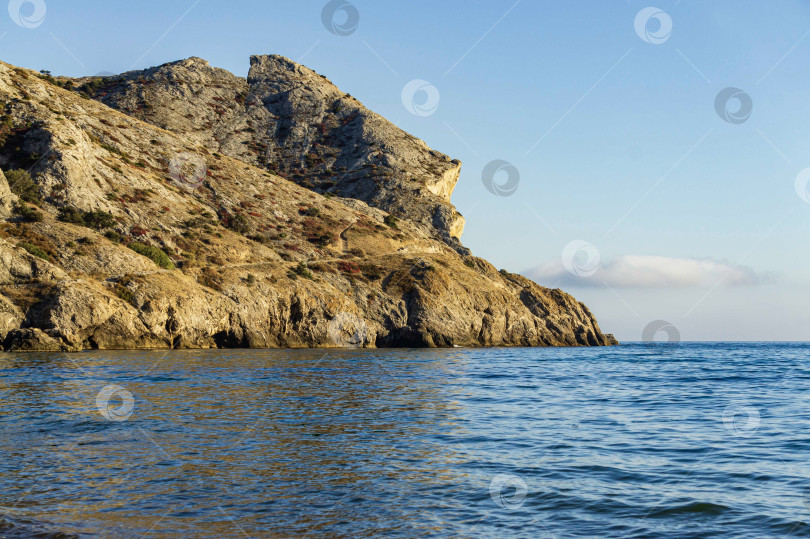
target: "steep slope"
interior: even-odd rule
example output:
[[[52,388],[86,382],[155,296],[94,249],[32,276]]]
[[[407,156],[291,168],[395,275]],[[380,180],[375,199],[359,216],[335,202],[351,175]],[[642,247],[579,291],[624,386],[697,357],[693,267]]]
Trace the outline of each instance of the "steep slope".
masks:
[[[24,201],[10,192],[6,175],[0,175],[0,339],[7,350],[203,347],[586,345],[613,344],[612,336],[602,334],[589,309],[561,291],[545,289],[520,276],[497,271],[486,261],[455,251],[420,221],[391,219],[391,215],[357,200],[320,194],[250,164],[209,150],[198,136],[176,134],[123,114],[68,88],[73,84],[0,63],[0,165]],[[29,169],[34,181],[26,186],[17,169]]]
[[[155,125],[193,139],[198,144],[281,175],[309,189],[357,199],[417,224],[466,254],[458,240],[463,232],[464,220],[450,203],[450,197],[458,180],[461,163],[429,148],[424,142],[401,130],[313,71],[281,56],[253,56],[247,81],[224,70],[213,68],[203,59],[193,58],[142,71],[130,72],[87,87],[93,97],[112,107]]]

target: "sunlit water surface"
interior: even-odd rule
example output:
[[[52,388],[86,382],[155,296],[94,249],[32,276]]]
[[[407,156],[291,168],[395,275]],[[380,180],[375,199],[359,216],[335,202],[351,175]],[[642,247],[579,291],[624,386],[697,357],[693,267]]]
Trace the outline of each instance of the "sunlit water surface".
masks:
[[[810,391],[810,344],[684,344],[674,349],[636,345],[599,349],[508,349],[468,350],[108,352],[0,356],[0,536],[209,537],[369,536],[538,537],[610,536],[615,537],[774,537],[810,535]]]

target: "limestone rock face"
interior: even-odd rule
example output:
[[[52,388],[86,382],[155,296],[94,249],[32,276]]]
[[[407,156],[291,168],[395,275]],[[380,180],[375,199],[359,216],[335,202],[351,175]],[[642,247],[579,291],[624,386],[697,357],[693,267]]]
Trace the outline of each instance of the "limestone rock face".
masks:
[[[12,212],[11,212],[13,205],[16,200],[16,196],[12,194],[5,176],[1,170],[0,172],[0,219],[6,219],[10,217]]]
[[[35,281],[41,283],[53,283],[66,279],[68,275],[63,270],[47,261],[32,255],[21,248],[12,246],[8,241],[0,239],[0,285],[23,285]]]
[[[324,77],[284,57],[274,56],[252,56],[250,72],[246,80],[221,69],[212,68],[204,60],[193,58],[142,71],[126,73],[109,81],[96,95],[103,103],[163,128],[188,137],[207,148],[269,170],[313,190],[361,200],[402,218],[407,218],[450,244],[463,250],[458,240],[463,232],[464,220],[449,201],[459,177],[461,163],[431,149],[422,141],[398,128],[335,86]]]
[[[21,309],[14,304],[14,303],[4,296],[0,296],[0,342],[4,341],[9,332],[19,328],[24,319],[24,315]]]
[[[463,223],[449,202],[460,166],[369,111],[314,73],[281,57],[254,57],[250,76],[245,81],[194,58],[110,81],[54,79],[0,62],[0,167],[29,169],[43,199],[34,216],[0,215],[0,341],[6,350],[25,351],[134,348],[458,346],[582,346],[616,344],[612,336],[603,334],[589,309],[564,292],[545,288],[471,255],[457,240]],[[0,208],[10,195],[0,178]],[[91,98],[88,93],[127,111],[127,115]]]

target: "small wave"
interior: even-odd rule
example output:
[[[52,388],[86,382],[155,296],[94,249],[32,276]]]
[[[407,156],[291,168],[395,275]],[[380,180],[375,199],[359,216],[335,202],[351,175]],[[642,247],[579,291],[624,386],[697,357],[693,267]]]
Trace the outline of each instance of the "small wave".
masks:
[[[648,517],[655,518],[664,517],[673,515],[684,514],[692,514],[712,516],[720,515],[732,509],[730,507],[709,502],[701,502],[695,501],[690,503],[657,509],[649,513]]]

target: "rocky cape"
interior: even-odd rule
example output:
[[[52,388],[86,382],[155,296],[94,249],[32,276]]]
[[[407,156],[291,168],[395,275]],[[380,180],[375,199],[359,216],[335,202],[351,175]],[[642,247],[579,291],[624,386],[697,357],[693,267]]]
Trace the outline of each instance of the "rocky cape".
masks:
[[[7,351],[160,348],[258,347],[589,346],[617,344],[613,336],[603,334],[588,308],[564,292],[545,288],[474,256],[459,242],[465,222],[449,201],[462,164],[434,150],[363,106],[318,74],[281,56],[255,56],[246,80],[194,58],[109,78],[68,79],[0,63],[0,166],[7,174],[0,174],[0,340]]]

